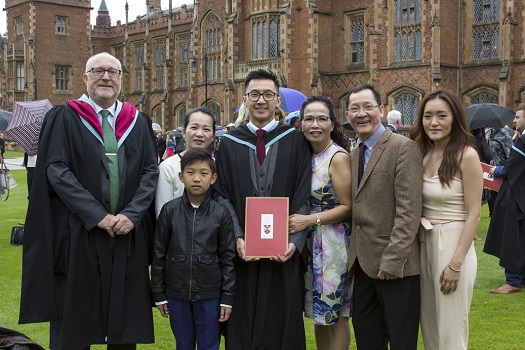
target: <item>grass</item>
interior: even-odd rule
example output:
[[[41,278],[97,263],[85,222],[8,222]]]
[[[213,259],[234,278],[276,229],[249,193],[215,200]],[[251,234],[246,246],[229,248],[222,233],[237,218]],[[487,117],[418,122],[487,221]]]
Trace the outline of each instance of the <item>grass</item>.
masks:
[[[525,302],[525,292],[508,295],[496,295],[488,293],[490,289],[498,287],[504,283],[504,273],[502,268],[498,266],[497,259],[482,252],[484,240],[474,242],[478,256],[478,270],[470,316],[470,334],[469,349],[481,349],[485,350],[498,349],[514,350],[523,349],[523,306]],[[11,197],[5,202],[0,202],[0,294],[1,298],[0,309],[0,326],[13,329],[24,333],[46,348],[48,343],[48,323],[24,325],[18,325],[18,319],[20,292],[22,246],[11,246],[9,241],[11,227],[25,221],[25,214],[27,205],[26,175],[25,170],[14,170],[13,173],[19,185],[11,191]],[[158,312],[154,309],[156,343],[151,345],[140,345],[138,349],[174,349],[174,342],[168,320],[161,317]],[[482,207],[482,219],[478,229],[478,236],[485,238],[489,220],[486,206]],[[313,326],[311,320],[305,319],[308,350],[316,349],[313,333]],[[6,152],[6,158],[20,157],[20,153],[12,152]],[[351,349],[357,349],[353,338],[352,339]],[[106,348],[102,346],[92,346],[96,350]],[[420,338],[418,349],[424,349]]]

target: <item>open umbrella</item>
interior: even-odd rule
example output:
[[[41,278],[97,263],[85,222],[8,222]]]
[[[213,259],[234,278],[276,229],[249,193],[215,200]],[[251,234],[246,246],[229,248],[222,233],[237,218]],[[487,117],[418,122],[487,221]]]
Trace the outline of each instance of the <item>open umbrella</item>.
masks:
[[[1,110],[0,111],[0,131],[4,131],[7,128],[9,121],[11,118],[12,113],[7,111]]]
[[[152,123],[152,127],[153,131],[158,132],[162,131],[161,130],[161,126],[157,123]]]
[[[281,100],[280,108],[286,112],[289,113],[293,111],[297,111],[301,109],[302,103],[308,98],[303,93],[297,90],[289,88],[280,88],[279,93]]]
[[[173,131],[169,131],[168,134],[171,133],[173,134],[175,138],[182,138],[183,136],[181,132],[177,130],[171,130]]]
[[[515,112],[511,110],[493,103],[484,103],[480,104],[476,104],[472,105],[466,109],[466,113],[467,123],[470,130],[486,127],[497,127],[501,128],[514,119]]]
[[[14,102],[12,117],[5,132],[10,135],[12,139],[16,141],[28,155],[36,155],[38,147],[38,140],[43,119],[48,110],[50,110],[53,106],[48,99],[43,100],[31,101],[20,101]]]
[[[288,113],[300,110],[303,102],[307,99],[306,95],[299,91],[291,88],[285,88],[283,87],[279,89],[279,96],[281,97],[281,101],[280,108],[284,111]],[[242,104],[236,108],[235,113],[239,111]]]
[[[300,111],[298,110],[296,111],[290,112],[285,118],[285,120],[287,124],[291,124],[291,120],[294,118],[299,118],[300,116]]]

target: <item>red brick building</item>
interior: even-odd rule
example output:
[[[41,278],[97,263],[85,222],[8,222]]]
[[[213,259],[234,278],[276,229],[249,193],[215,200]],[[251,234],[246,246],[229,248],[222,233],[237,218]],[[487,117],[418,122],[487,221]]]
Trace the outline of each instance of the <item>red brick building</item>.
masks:
[[[337,102],[339,118],[344,119],[346,93],[354,86],[369,82],[379,87],[387,110],[398,108],[403,114],[405,124],[411,124],[422,96],[440,87],[455,91],[467,105],[479,102],[495,102],[512,109],[525,100],[525,7],[522,1],[503,0],[441,1],[407,0],[197,0],[186,6],[171,8],[171,0],[144,0],[144,15],[112,26],[104,0],[52,0],[48,1],[6,0],[7,24],[2,82],[2,109],[10,109],[14,100],[49,98],[54,105],[79,96],[86,90],[81,78],[86,60],[92,53],[109,51],[122,61],[124,73],[122,98],[136,105],[165,128],[180,126],[184,113],[194,107],[206,104],[216,111],[218,121],[224,125],[234,120],[234,111],[242,99],[244,76],[255,68],[268,68],[276,72],[284,86],[295,88],[306,94],[328,94]],[[97,26],[91,27],[89,23],[90,6],[98,6]]]

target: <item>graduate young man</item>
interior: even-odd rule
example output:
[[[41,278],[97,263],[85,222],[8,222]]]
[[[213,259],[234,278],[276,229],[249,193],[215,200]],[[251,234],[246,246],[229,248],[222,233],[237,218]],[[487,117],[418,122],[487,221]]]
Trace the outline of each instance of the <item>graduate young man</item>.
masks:
[[[309,214],[309,199],[311,183],[311,148],[303,135],[292,127],[274,120],[275,109],[281,102],[277,77],[270,71],[258,70],[250,72],[245,80],[245,93],[243,101],[250,114],[250,123],[238,127],[223,136],[216,158],[218,177],[215,187],[218,192],[229,199],[235,209],[240,226],[244,228],[246,196],[289,197],[289,213]],[[275,349],[300,350],[306,347],[302,313],[303,305],[304,265],[300,256],[305,244],[306,231],[290,233],[288,249],[270,259],[255,259],[246,257],[244,236],[236,236],[237,259],[236,264],[236,295],[235,304],[226,328],[226,348],[230,350]]]
[[[154,196],[158,175],[154,138],[149,117],[137,111],[134,106],[117,100],[121,90],[122,74],[120,61],[106,52],[91,57],[87,62],[83,79],[86,84],[88,95],[54,108],[45,117],[41,132],[38,157],[25,227],[20,323],[50,321],[50,350],[89,349],[91,344],[107,344],[108,349],[136,349],[136,343],[154,343],[151,294],[149,286],[149,250],[153,232],[151,204]]]

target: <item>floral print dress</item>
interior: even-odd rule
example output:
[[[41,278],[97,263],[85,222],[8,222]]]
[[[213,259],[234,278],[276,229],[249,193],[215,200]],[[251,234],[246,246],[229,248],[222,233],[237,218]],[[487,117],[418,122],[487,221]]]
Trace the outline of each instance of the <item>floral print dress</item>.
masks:
[[[350,219],[336,224],[315,226],[308,234],[307,246],[308,250],[308,264],[305,279],[306,296],[305,301],[305,316],[314,319],[314,325],[332,325],[337,323],[339,317],[351,317],[351,285],[354,277],[348,273],[348,258],[351,228]],[[311,213],[316,213],[334,208],[339,204],[328,171],[333,156],[338,152],[347,152],[342,148],[334,143],[319,155],[314,155],[312,161],[312,188],[310,200],[311,208]]]

